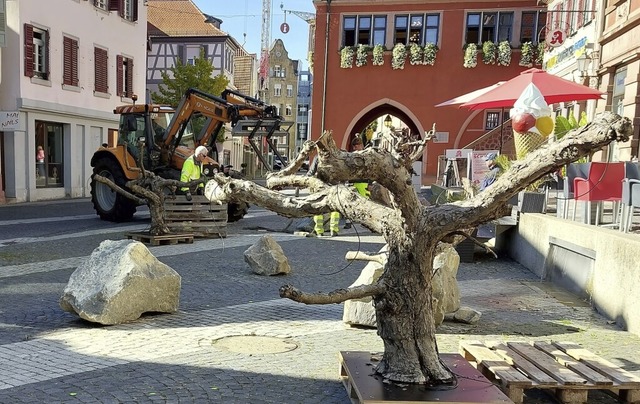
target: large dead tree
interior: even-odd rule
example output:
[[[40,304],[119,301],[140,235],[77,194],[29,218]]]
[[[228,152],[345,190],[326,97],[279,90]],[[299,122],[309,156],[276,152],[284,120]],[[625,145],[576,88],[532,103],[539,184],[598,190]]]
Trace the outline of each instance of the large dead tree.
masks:
[[[384,343],[384,355],[376,369],[377,373],[392,381],[438,385],[454,383],[454,374],[439,361],[432,305],[432,283],[434,254],[439,243],[451,240],[452,235],[502,216],[509,199],[534,181],[614,141],[626,141],[632,132],[631,121],[611,113],[602,113],[591,123],[566,135],[561,141],[544,146],[517,161],[486,190],[467,200],[430,206],[421,205],[411,182],[412,163],[421,157],[430,135],[419,141],[403,140],[391,151],[368,149],[356,152],[346,152],[339,149],[329,133],[325,133],[316,141],[306,142],[300,155],[285,170],[267,176],[267,189],[252,182],[232,179],[218,175],[206,185],[205,194],[211,201],[224,202],[239,199],[261,206],[287,217],[306,217],[335,210],[382,235],[388,244],[388,258],[382,275],[376,284],[341,289],[326,293],[306,293],[288,285],[280,289],[280,296],[308,304],[340,303],[350,299],[372,296],[375,304],[378,332]],[[344,183],[356,179],[374,180],[386,188],[392,197],[390,206],[384,206],[362,197]],[[314,148],[318,152],[319,162],[316,177],[297,176],[296,172]],[[304,197],[286,196],[276,191],[285,185],[311,189],[311,193]]]

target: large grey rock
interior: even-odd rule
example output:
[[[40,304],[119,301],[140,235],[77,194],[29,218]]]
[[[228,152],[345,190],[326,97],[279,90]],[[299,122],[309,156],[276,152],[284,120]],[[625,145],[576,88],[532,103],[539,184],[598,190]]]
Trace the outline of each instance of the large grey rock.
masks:
[[[261,275],[269,275],[288,274],[291,270],[288,260],[281,247],[269,234],[261,237],[258,241],[244,252],[244,259],[250,266],[254,273]]]
[[[434,267],[435,275],[433,279],[433,302],[435,323],[437,327],[444,321],[445,313],[457,312],[460,307],[460,293],[456,277],[460,260],[458,254],[452,246],[443,244],[434,259]],[[372,327],[376,327],[376,317],[372,297],[360,299],[352,299],[344,303],[343,320],[346,324]],[[369,262],[362,271],[359,277],[350,287],[366,284],[371,284],[377,281],[383,272],[383,265],[377,262]],[[379,251],[386,251],[386,246]]]
[[[181,282],[181,277],[177,272],[154,257],[144,244],[131,240],[121,240],[117,241],[105,240],[92,253],[88,260],[77,268],[72,274],[60,300],[60,307],[67,312],[75,313],[86,320],[107,325],[118,324],[137,319],[145,312],[157,312],[172,313],[178,310]]]
[[[455,312],[460,308],[460,293],[457,281],[457,273],[460,261],[460,258],[455,248],[448,244],[440,244],[439,249],[434,258],[433,268],[435,275],[432,280],[433,290],[433,302],[435,322],[436,326],[440,325],[444,320],[445,314]]]

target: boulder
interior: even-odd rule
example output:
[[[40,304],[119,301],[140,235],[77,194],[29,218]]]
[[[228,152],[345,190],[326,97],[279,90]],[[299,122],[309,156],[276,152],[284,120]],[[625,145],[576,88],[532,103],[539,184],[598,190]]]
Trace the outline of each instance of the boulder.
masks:
[[[177,272],[154,257],[144,244],[131,240],[121,240],[117,241],[105,240],[92,253],[88,260],[78,267],[72,274],[60,300],[60,307],[64,310],[75,314],[88,321],[109,325],[122,323],[138,319],[144,312],[155,312],[172,313],[178,310],[181,282],[181,277]]]
[[[269,235],[264,235],[258,241],[244,252],[244,259],[255,273],[259,275],[269,275],[288,274],[291,270],[288,259],[280,245]]]
[[[445,320],[450,321],[468,324],[476,324],[479,320],[481,316],[481,312],[471,308],[467,307],[461,307],[455,312],[446,314]]]
[[[434,267],[435,275],[433,279],[433,302],[435,325],[439,326],[444,320],[446,313],[458,312],[460,305],[460,293],[456,277],[460,259],[454,248],[448,244],[442,244],[434,259]],[[372,297],[348,300],[344,303],[343,322],[352,325],[371,327],[376,327],[376,317]],[[365,267],[358,278],[350,287],[366,284],[371,284],[377,281],[383,272],[383,264],[371,261]],[[385,246],[380,252],[387,251]]]

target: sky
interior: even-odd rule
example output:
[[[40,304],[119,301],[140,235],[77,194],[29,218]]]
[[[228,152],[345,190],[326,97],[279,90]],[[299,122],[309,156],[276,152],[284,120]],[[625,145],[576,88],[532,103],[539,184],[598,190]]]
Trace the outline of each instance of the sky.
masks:
[[[262,10],[263,0],[192,0],[203,13],[211,15],[222,20],[221,29],[233,37],[249,52],[259,55],[261,46]],[[304,68],[308,67],[307,57],[308,51],[309,26],[305,20],[293,14],[282,11],[288,10],[315,13],[315,9],[311,0],[271,0],[271,32],[270,45],[277,39],[282,39],[290,59],[302,61]],[[280,27],[286,21],[289,26],[289,32],[285,34],[281,32]]]

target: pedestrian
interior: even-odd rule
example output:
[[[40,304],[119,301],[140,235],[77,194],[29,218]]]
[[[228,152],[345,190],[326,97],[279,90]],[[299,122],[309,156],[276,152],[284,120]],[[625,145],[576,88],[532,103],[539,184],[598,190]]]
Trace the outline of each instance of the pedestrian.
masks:
[[[45,165],[45,153],[43,147],[40,145],[38,145],[37,148],[36,158],[37,162],[37,173],[38,177],[44,177],[46,176]]]
[[[482,191],[495,182],[498,176],[501,174],[502,170],[501,166],[496,161],[498,156],[497,153],[491,152],[485,156],[485,161],[489,170],[484,176],[480,186],[480,191]]]
[[[337,211],[332,211],[330,214],[330,236],[332,237],[338,235],[339,229],[340,213]],[[324,217],[323,213],[318,215],[314,215],[313,219],[314,221],[314,233],[318,236],[323,236],[324,232]],[[312,176],[316,174],[318,165],[318,156],[316,155],[313,160],[311,164],[307,173],[307,176]]]
[[[206,146],[198,146],[193,154],[185,160],[182,169],[180,178],[180,182],[187,183],[195,180],[199,180],[202,174],[202,164],[208,153]],[[187,201],[192,201],[192,193],[200,195],[204,194],[204,183],[200,183],[194,187],[184,187],[179,190],[186,196]]]

